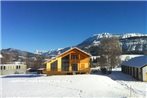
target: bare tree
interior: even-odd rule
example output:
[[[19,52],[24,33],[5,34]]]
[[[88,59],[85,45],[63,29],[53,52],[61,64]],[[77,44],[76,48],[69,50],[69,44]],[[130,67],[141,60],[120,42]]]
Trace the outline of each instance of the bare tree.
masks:
[[[122,49],[121,48],[118,38],[112,37],[110,38],[105,38],[101,39],[100,44],[100,65],[101,69],[105,69],[109,71],[111,74],[112,68],[113,68],[119,64],[120,63],[120,59],[119,57],[121,54]]]
[[[38,68],[43,67],[43,63],[44,57],[40,55],[36,55],[36,60],[34,62],[34,68]]]

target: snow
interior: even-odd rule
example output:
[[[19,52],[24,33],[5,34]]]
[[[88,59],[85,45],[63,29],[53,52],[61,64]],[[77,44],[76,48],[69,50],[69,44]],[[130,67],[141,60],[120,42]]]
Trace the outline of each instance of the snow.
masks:
[[[92,35],[94,36],[97,36],[97,39],[104,38],[104,37],[109,38],[107,37],[112,37],[112,34],[105,32],[104,33],[96,34]]]
[[[132,55],[134,54],[129,55],[125,54],[126,55],[121,55],[120,57],[121,61],[126,61],[133,58],[143,56],[145,55]]]
[[[98,39],[105,37],[110,37],[115,36],[123,38],[136,37],[138,37],[147,36],[147,34],[137,33],[127,33],[120,35],[122,34],[115,34],[111,35],[113,34],[106,32],[98,34],[96,34],[92,35],[95,36],[97,36],[97,40]]]
[[[16,77],[13,75],[15,77],[9,77],[1,78],[1,82],[2,86],[1,87],[0,92],[2,92],[2,97],[82,97],[82,98],[102,97],[106,98],[107,97],[112,97],[112,98],[116,97],[120,98],[121,97],[144,97],[146,92],[145,87],[146,89],[147,84],[144,82],[139,82],[134,79],[131,77],[120,72],[120,70],[114,70],[114,71],[111,75],[93,74],[73,75],[62,75],[46,76],[42,75],[33,77],[28,77],[28,75],[23,75],[23,77]],[[135,91],[130,90],[129,86],[132,86],[132,89]]]
[[[147,34],[135,33],[125,33],[127,34],[123,34],[122,37],[123,38],[136,37],[147,36]]]
[[[140,57],[136,57],[122,63],[122,65],[132,66],[135,67],[140,67],[138,68],[145,66],[147,63],[147,56],[138,56]]]
[[[108,76],[110,77],[117,82],[126,88],[130,90],[131,91],[129,91],[132,97],[135,97],[134,93],[135,94],[139,95],[139,97],[143,97],[143,98],[147,97],[147,82],[144,82],[138,81],[133,78],[129,75],[122,73],[120,68],[115,68],[117,69],[113,69],[113,73],[110,75]]]
[[[59,51],[65,48],[58,48],[57,51]]]

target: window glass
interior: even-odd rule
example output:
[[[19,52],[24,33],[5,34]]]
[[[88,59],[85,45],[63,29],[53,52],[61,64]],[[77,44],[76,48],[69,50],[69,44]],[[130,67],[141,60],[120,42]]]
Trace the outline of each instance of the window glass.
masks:
[[[3,67],[2,69],[3,66],[1,66],[0,68],[2,71]]]
[[[16,66],[16,70],[17,69],[20,67]]]
[[[51,71],[57,71],[57,66],[58,64],[57,59],[55,62],[51,63]]]
[[[62,58],[62,68],[61,66],[62,71],[69,71],[69,55],[68,55]]]
[[[72,71],[78,71],[78,64],[72,64]]]
[[[71,55],[71,59],[78,59],[78,55]]]
[[[6,66],[3,66],[4,71],[6,68]]]

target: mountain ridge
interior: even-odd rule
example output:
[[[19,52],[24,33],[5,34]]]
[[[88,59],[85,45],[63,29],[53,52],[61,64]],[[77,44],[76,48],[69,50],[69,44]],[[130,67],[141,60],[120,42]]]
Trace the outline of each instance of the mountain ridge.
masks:
[[[147,45],[146,46],[147,42],[147,34],[137,33],[131,33],[117,34],[113,34],[105,32],[103,33],[95,34],[86,39],[82,42],[76,45],[75,46],[86,51],[87,52],[92,53],[89,51],[93,51],[97,49],[92,50],[90,49],[92,46],[92,49],[94,45],[95,48],[99,48],[97,46],[99,45],[100,41],[100,39],[106,37],[106,38],[109,37],[118,37],[120,41],[123,45],[123,53],[130,54],[143,54],[143,51],[146,50],[147,50]],[[131,46],[133,49],[133,47],[142,47],[140,46],[139,45],[140,40],[144,41],[140,43],[142,44],[143,42],[143,47],[146,48],[146,49],[142,50],[144,49],[137,50],[137,48],[136,48],[136,52],[135,50],[131,50]],[[136,44],[136,46],[133,45],[135,44],[133,44],[129,46],[130,45],[127,45],[131,43],[135,41],[139,43]],[[59,50],[61,51],[54,50],[54,52],[56,51],[56,53],[63,51],[61,50],[63,49]],[[68,48],[70,47],[65,47]],[[127,46],[127,50],[126,48]],[[95,53],[94,55],[96,55]]]
[[[133,53],[131,54],[137,53],[142,54],[145,49],[146,52],[147,48],[147,34],[137,33],[133,33],[117,34],[113,34],[105,32],[103,33],[95,34],[86,39],[82,42],[74,46],[62,48],[50,51],[48,49],[48,51],[41,54],[40,55],[47,57],[53,57],[71,48],[72,47],[77,47],[83,50],[92,54],[94,54],[91,51],[95,52],[94,55],[97,55],[95,51],[97,51],[98,46],[100,43],[100,39],[104,38],[104,37],[108,38],[106,37],[118,37],[121,43],[122,43],[123,53],[129,54]],[[19,51],[15,53],[17,53],[21,56],[22,55],[28,55],[29,53],[29,57],[33,57],[37,54],[29,52],[20,50],[19,49],[9,48],[7,49],[2,49],[1,52],[4,51],[8,52]],[[94,49],[90,49],[94,47],[96,49],[92,50]],[[144,48],[141,48],[142,47]],[[139,52],[136,52],[137,51]]]

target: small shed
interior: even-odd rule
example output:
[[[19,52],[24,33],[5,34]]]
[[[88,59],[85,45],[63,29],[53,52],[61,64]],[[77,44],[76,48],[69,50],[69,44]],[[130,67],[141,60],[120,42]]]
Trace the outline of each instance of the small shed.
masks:
[[[147,81],[147,56],[139,56],[141,57],[136,57],[124,62],[121,64],[122,72],[128,74],[132,76],[136,79],[142,81]]]

